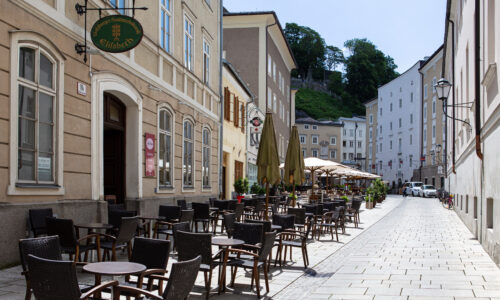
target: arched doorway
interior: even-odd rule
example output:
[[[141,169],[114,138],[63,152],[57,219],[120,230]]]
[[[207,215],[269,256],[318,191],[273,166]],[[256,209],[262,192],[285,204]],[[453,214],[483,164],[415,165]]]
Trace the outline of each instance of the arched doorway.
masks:
[[[124,189],[125,185],[125,135],[126,121],[125,117],[126,107],[118,98],[108,93],[104,93],[104,98],[103,133],[103,151],[104,195],[115,195],[117,203],[124,203],[125,195]]]

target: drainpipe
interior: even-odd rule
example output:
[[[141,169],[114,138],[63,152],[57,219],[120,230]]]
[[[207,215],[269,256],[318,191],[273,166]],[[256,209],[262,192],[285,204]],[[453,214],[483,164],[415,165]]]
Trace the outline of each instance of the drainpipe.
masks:
[[[220,3],[219,34],[220,43],[219,48],[219,71],[220,69],[219,78],[219,84],[220,106],[220,113],[219,136],[219,176],[218,180],[219,190],[219,197],[222,193],[222,189],[223,183],[222,184],[223,168],[223,135],[224,109],[223,86],[223,7],[222,2]]]
[[[255,103],[254,100],[254,96],[250,96],[250,101],[246,103],[246,105],[245,112],[248,117],[246,119],[246,150],[246,176],[248,179],[249,171],[249,164],[248,160],[249,154],[250,145],[249,140],[251,132],[250,131],[249,121],[250,115],[249,106],[251,103]]]
[[[475,96],[475,143],[476,153],[479,159],[483,161],[483,155],[481,149],[481,136],[480,138],[481,130],[481,110],[480,87],[481,89],[480,80],[480,42],[480,0],[475,0],[475,12],[474,16],[475,36]]]
[[[424,78],[423,74],[420,72],[421,82],[421,96],[423,100],[421,102],[421,115],[420,113],[421,119],[421,138],[420,145],[421,145],[419,161],[420,161],[419,172],[419,181],[422,181],[422,169],[423,163],[421,159],[423,156],[423,139],[427,137],[423,137],[423,127],[424,119],[423,121],[424,109],[424,104],[423,106],[424,101],[426,101],[423,96],[424,94]]]
[[[454,90],[452,97],[452,122],[453,120],[452,127],[452,172],[456,174],[455,165],[455,159],[456,155],[455,142],[456,137],[455,135],[456,131],[455,110],[455,97],[455,92]],[[455,77],[455,25],[454,21],[450,20],[447,21],[452,24],[452,29],[452,79],[453,85],[452,85],[454,89],[455,90],[455,82],[456,84]]]

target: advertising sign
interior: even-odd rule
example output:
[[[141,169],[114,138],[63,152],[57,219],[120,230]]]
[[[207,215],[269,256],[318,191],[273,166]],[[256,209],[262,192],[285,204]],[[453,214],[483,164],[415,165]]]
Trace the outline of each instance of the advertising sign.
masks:
[[[155,175],[155,164],[154,160],[155,152],[155,136],[154,134],[146,133],[145,136],[145,149],[146,163],[146,167],[145,176],[148,177],[154,177]]]
[[[138,45],[142,39],[143,35],[143,30],[141,24],[136,20],[131,17],[122,15],[111,15],[99,19],[93,26],[91,30],[91,39],[96,47],[106,52],[118,53],[127,51],[132,49]]]

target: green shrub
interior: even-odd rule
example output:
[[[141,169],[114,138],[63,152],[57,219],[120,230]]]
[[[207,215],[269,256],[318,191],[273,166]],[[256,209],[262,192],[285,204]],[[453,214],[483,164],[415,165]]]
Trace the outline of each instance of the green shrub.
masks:
[[[233,186],[234,186],[235,191],[240,195],[247,193],[249,189],[249,183],[247,178],[241,178],[237,180],[236,180]]]
[[[262,187],[262,186],[255,182],[252,186],[251,185],[250,191],[252,194],[263,195],[265,194],[265,188]]]

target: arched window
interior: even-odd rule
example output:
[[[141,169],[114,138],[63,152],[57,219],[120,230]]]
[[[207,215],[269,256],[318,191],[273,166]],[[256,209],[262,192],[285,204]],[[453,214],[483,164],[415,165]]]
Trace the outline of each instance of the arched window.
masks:
[[[211,136],[210,132],[208,128],[203,128],[202,143],[202,184],[204,188],[210,188],[210,155]]]
[[[172,115],[168,109],[164,108],[160,108],[158,117],[159,119],[158,129],[159,141],[158,166],[159,181],[158,183],[160,189],[165,188],[171,188],[173,185],[173,166],[172,149],[173,145],[172,124]]]
[[[39,47],[32,45],[22,45],[19,49],[17,86],[18,98],[18,182],[35,183],[55,183],[55,139],[56,85],[55,79],[57,67],[54,59]]]
[[[191,120],[185,120],[183,124],[183,188],[194,188],[194,126]]]

